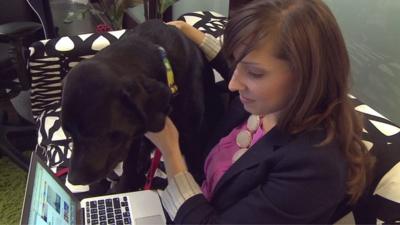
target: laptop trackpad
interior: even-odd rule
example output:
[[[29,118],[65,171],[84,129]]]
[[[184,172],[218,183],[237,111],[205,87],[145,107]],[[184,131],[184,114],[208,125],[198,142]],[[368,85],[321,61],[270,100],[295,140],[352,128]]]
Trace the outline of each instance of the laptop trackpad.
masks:
[[[164,224],[163,217],[162,219],[161,215],[154,215],[156,216],[152,216],[137,218],[135,220],[135,224],[138,225],[153,225]]]

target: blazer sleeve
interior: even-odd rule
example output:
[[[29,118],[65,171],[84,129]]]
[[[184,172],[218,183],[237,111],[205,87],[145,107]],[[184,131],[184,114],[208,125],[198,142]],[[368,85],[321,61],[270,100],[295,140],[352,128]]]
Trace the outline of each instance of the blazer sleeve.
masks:
[[[231,78],[232,74],[232,70],[230,68],[221,51],[216,55],[216,57],[210,61],[210,65],[221,75],[226,82],[229,82]]]
[[[215,69],[224,79],[227,83],[230,79],[231,74],[231,71],[222,53],[221,48],[221,43],[218,39],[207,33],[205,33],[205,35],[199,47],[205,55],[213,69]]]
[[[346,174],[345,163],[340,163],[343,159],[334,154],[330,154],[334,149],[313,149],[304,151],[300,149],[290,149],[286,157],[278,162],[271,171],[264,173],[264,180],[247,191],[243,191],[238,197],[227,206],[217,208],[206,200],[203,195],[196,195],[185,201],[178,211],[174,220],[175,224],[268,224],[315,223],[328,223],[333,212],[340,201],[344,198]],[[253,176],[273,162],[267,160],[258,166],[244,171],[235,177],[232,182],[225,186],[226,192],[241,183],[242,188],[258,178]],[[296,154],[293,150],[301,152]]]

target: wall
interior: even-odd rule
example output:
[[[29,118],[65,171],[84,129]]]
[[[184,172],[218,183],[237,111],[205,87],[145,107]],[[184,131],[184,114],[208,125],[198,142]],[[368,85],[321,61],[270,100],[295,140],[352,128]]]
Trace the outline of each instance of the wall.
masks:
[[[176,19],[181,15],[187,12],[190,12],[202,10],[211,10],[219,13],[223,15],[228,16],[229,8],[229,0],[179,0],[179,1],[175,3],[172,10],[173,10],[173,19]]]
[[[324,0],[332,10],[336,17],[344,35],[351,60],[353,84],[352,91],[354,95],[377,111],[400,126],[400,15],[400,0]]]

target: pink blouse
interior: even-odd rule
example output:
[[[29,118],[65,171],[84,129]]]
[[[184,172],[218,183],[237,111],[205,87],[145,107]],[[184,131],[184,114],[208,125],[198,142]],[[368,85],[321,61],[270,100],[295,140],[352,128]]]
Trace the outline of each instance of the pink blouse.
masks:
[[[205,162],[204,170],[206,178],[202,185],[201,189],[205,197],[209,200],[211,200],[214,189],[220,179],[226,171],[230,168],[233,163],[232,158],[235,153],[239,148],[236,143],[236,137],[238,133],[242,130],[246,129],[247,121],[237,127],[228,135],[220,140],[218,144],[212,149],[207,158]],[[264,134],[262,127],[259,127],[253,135],[251,146],[259,140]]]

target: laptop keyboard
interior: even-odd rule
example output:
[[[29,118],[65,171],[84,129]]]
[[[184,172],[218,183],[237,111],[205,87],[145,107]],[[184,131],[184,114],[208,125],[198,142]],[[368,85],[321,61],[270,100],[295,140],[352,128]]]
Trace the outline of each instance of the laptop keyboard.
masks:
[[[130,211],[128,203],[128,199],[125,195],[124,197],[116,197],[105,199],[99,200],[95,200],[86,202],[85,212],[86,224],[99,225],[127,225],[132,224],[131,220]]]

